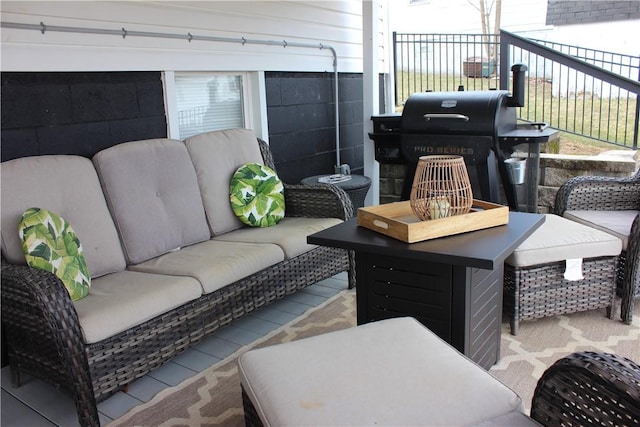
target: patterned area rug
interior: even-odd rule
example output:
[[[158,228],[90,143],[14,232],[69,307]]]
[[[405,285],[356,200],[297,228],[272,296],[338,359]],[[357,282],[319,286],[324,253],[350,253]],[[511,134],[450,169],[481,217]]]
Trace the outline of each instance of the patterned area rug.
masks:
[[[252,348],[286,342],[331,331],[355,326],[355,291],[344,291],[265,337],[247,346],[205,371],[172,388],[165,389],[147,403],[136,407],[119,419],[110,423],[108,427],[141,426],[244,426],[241,394],[236,364],[237,356]],[[636,302],[633,325],[625,325],[617,320],[610,320],[605,317],[604,309],[532,321],[521,322],[518,336],[510,335],[507,322],[503,323],[501,361],[490,369],[490,373],[516,391],[522,398],[528,410],[537,380],[544,370],[556,360],[575,351],[595,350],[621,354],[635,361],[640,362],[640,302]]]

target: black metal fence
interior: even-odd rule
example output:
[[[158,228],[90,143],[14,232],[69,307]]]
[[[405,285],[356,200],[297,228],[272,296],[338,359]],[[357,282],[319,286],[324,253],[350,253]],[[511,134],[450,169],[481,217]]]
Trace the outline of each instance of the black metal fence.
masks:
[[[528,69],[526,102],[524,107],[519,109],[519,119],[533,122],[544,122],[562,131],[634,149],[638,147],[638,136],[640,80],[640,57],[538,40],[531,40],[503,31],[498,35],[464,34],[408,34],[394,33],[394,54],[396,110],[400,110],[410,93],[426,91],[509,89],[510,65],[523,62]]]

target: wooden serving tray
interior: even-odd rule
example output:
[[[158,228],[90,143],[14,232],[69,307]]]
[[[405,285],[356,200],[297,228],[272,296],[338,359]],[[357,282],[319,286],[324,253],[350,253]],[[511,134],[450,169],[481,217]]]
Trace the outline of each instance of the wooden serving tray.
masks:
[[[422,221],[413,214],[409,201],[398,202],[374,206],[359,208],[357,212],[357,224],[364,227],[408,243],[412,243],[507,224],[509,220],[509,211],[508,207],[501,205],[474,199],[471,211],[466,214],[437,219]]]

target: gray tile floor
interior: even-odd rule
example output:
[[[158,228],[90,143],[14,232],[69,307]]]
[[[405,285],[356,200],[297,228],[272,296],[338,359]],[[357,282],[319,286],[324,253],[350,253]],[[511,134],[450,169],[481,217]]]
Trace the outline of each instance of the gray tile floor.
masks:
[[[287,297],[232,323],[152,372],[131,384],[127,392],[120,392],[98,404],[101,424],[105,425],[112,420],[118,418],[134,407],[149,400],[157,393],[167,387],[177,385],[186,379],[202,371],[231,354],[244,345],[248,344],[296,318],[311,308],[315,307],[341,291],[347,288],[347,274],[342,273]],[[3,427],[78,426],[75,408],[72,399],[60,391],[39,380],[22,375],[23,385],[17,388],[12,387],[9,369],[5,367],[1,371],[0,423]]]

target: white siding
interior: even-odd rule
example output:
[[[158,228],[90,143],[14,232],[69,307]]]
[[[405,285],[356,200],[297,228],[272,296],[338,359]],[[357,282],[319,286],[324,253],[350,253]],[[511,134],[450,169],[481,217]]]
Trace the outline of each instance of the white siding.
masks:
[[[473,6],[478,4],[477,0],[428,0],[422,3],[410,5],[408,0],[391,0],[389,4],[391,17],[392,31],[412,33],[440,33],[453,34],[457,33],[472,34],[482,34],[480,11]],[[535,31],[545,28],[547,0],[502,0],[501,28],[512,32]],[[494,22],[491,14],[491,27],[493,31]]]
[[[125,1],[121,2],[47,1],[1,1],[2,21],[40,25],[42,21],[46,26],[83,27],[99,29],[153,32],[225,38],[315,44],[318,48],[305,48],[232,43],[178,40],[173,39],[53,32],[2,28],[2,71],[107,71],[156,70],[333,71],[333,58],[330,49],[320,49],[320,44],[333,47],[337,52],[338,72],[362,72],[362,4],[355,1],[310,1],[304,2],[288,1]]]

